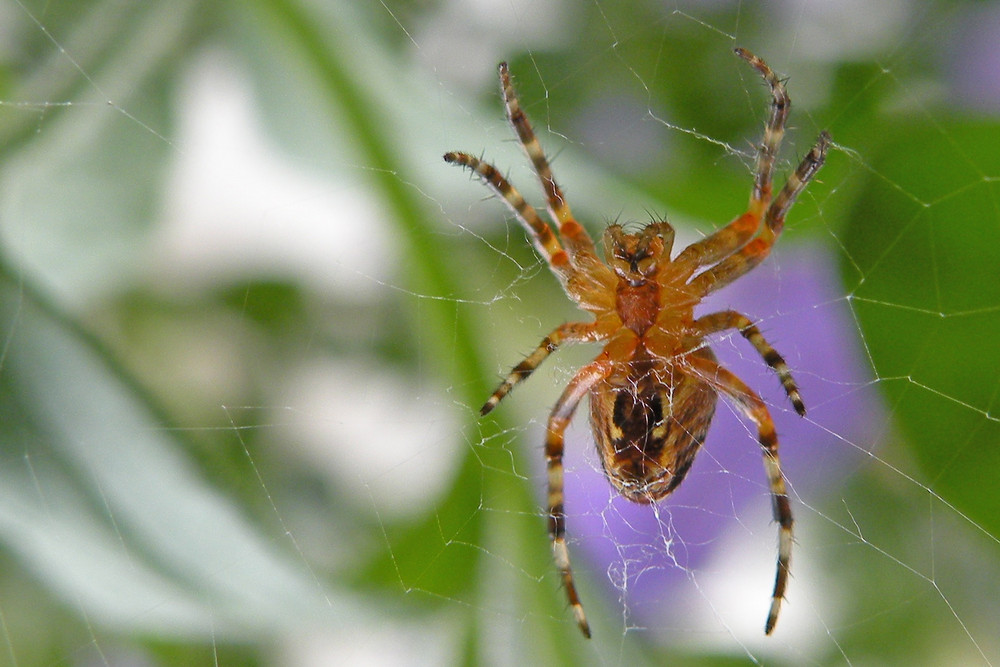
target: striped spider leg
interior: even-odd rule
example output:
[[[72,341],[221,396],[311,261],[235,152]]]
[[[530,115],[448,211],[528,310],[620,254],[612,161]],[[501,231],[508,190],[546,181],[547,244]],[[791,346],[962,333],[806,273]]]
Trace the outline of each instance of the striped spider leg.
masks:
[[[592,323],[575,322],[561,325],[544,338],[537,348],[508,374],[479,411],[484,417],[505,397],[514,386],[528,377],[538,365],[563,343],[599,341],[605,339],[620,324],[605,314],[613,312],[615,278],[597,256],[593,241],[582,226],[575,220],[527,117],[523,111],[512,85],[507,64],[503,61],[498,67],[501,92],[504,99],[506,114],[535,170],[546,196],[549,215],[558,224],[559,236],[558,240],[551,228],[496,167],[468,153],[450,152],[444,155],[444,161],[468,168],[505,203],[525,229],[536,249],[562,284],[564,289],[582,308],[594,313],[598,318]],[[565,538],[565,516],[563,496],[563,434],[577,404],[597,376],[594,369],[586,368],[578,372],[549,418],[546,451],[548,486],[548,529],[553,555],[577,623],[584,635],[590,637],[590,628],[577,592]]]
[[[568,322],[557,327],[506,376],[480,410],[486,416],[519,383],[525,380],[549,355],[565,343],[604,342],[602,352],[573,376],[549,415],[546,433],[548,529],[554,558],[577,624],[586,637],[591,633],[573,578],[565,535],[563,450],[565,430],[583,397],[589,397],[591,427],[606,476],[619,493],[634,502],[653,503],[667,496],[682,482],[705,438],[720,393],[757,426],[779,539],[776,577],[765,633],[772,633],[788,581],[793,519],[780,461],[774,423],[765,404],[754,391],[718,362],[705,340],[712,334],[736,329],[774,370],[798,414],[806,413],[799,390],[783,357],[771,347],[751,319],[733,310],[694,317],[694,309],[706,295],[732,282],[764,260],[783,229],[785,216],[798,196],[823,165],[831,140],[825,131],[776,195],[772,198],[772,174],[791,104],[783,84],[762,59],[741,48],[735,53],[757,71],[769,86],[773,102],[757,156],[748,210],[708,237],[691,245],[671,259],[675,231],[667,221],[651,223],[637,233],[628,233],[618,224],[609,225],[603,235],[604,261],[599,260],[593,241],[574,217],[514,91],[506,63],[499,64],[499,77],[507,118],[532,164],[545,194],[548,213],[559,235],[493,165],[465,152],[448,152],[443,159],[469,169],[508,206],[567,293],[584,310],[595,316],[592,322]]]

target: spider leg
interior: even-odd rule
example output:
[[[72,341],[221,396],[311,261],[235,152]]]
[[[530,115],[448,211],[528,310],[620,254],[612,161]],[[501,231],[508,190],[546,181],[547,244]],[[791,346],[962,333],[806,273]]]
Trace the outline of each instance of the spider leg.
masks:
[[[748,212],[743,214],[725,226],[701,240],[691,244],[682,250],[673,261],[674,264],[684,265],[691,274],[700,267],[714,264],[735,252],[746,245],[757,231],[760,221],[760,216]]]
[[[795,172],[791,174],[779,194],[772,202],[768,208],[765,217],[765,230],[769,230],[775,237],[780,234],[783,228],[785,216],[798,196],[812,179],[824,163],[826,154],[832,140],[830,134],[825,130],[820,133],[814,146],[799,165]]]
[[[765,225],[759,236],[746,245],[736,253],[724,259],[714,267],[701,273],[691,280],[690,284],[696,293],[703,296],[732,282],[758,265],[767,257],[774,242],[783,229],[785,215],[797,197],[813,178],[823,164],[831,141],[830,135],[825,131],[820,133],[817,141],[788,180],[765,214]]]
[[[734,374],[714,361],[703,356],[691,355],[686,360],[686,367],[694,374],[701,378],[727,397],[757,425],[759,442],[763,451],[764,465],[772,498],[773,517],[779,525],[779,541],[775,581],[770,608],[765,627],[765,634],[770,634],[774,629],[788,582],[790,560],[793,541],[793,517],[783,475],[781,469],[778,448],[778,441],[773,421],[764,403],[755,392]]]
[[[564,471],[563,467],[564,433],[576,408],[581,400],[594,385],[609,375],[613,368],[607,353],[580,369],[570,382],[551,412],[548,422],[545,449],[547,464],[548,490],[548,527],[554,559],[567,593],[568,600],[578,625],[585,636],[589,638],[592,634],[576,589],[565,538],[566,521],[564,507]]]
[[[551,214],[560,224],[573,218],[570,208],[552,173],[551,168],[529,121],[520,104],[512,84],[507,63],[502,61],[498,66],[498,72],[507,118],[517,134],[521,144],[532,163],[544,190]]]
[[[533,207],[527,203],[515,187],[493,165],[467,153],[459,152],[449,152],[444,155],[444,160],[449,163],[464,166],[477,175],[509,208],[525,229],[537,250],[563,284],[565,286],[575,272],[569,261],[569,257],[556,238],[548,224],[544,222]]]
[[[542,340],[538,347],[513,369],[501,383],[481,408],[480,413],[483,417],[493,410],[502,399],[520,382],[527,379],[534,370],[553,352],[564,342],[581,342],[597,340],[601,335],[596,322],[592,323],[572,322],[562,324]]]
[[[785,125],[790,111],[791,102],[782,82],[762,59],[743,48],[738,48],[733,51],[759,72],[770,87],[772,96],[770,116],[757,152],[754,182],[747,212],[737,218],[724,227],[702,240],[687,247],[674,261],[690,264],[692,270],[717,262],[746,245],[757,231],[761,220],[771,200],[774,163],[783,138]]]
[[[545,193],[549,212],[553,220],[558,223],[560,235],[575,258],[579,254],[596,256],[594,243],[582,226],[574,219],[568,203],[561,189],[555,179],[548,161],[527,116],[522,109],[512,84],[507,63],[503,62],[497,67],[508,120],[515,131],[523,148],[531,161]]]
[[[749,210],[759,219],[770,201],[771,195],[774,163],[783,137],[791,102],[782,82],[773,71],[762,59],[745,49],[737,47],[734,52],[760,73],[771,89],[772,99],[770,114],[757,155],[754,183]]]
[[[693,339],[699,341],[706,335],[736,328],[742,336],[751,343],[767,364],[776,372],[783,387],[798,414],[804,416],[805,410],[798,388],[784,359],[766,340],[749,318],[735,311],[729,310],[704,315],[695,321]]]

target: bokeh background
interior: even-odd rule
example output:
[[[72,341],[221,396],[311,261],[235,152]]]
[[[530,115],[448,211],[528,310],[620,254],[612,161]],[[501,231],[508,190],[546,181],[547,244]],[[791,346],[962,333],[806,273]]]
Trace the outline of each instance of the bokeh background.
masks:
[[[988,2],[614,2],[406,2],[14,0],[0,7],[0,665],[638,664],[992,664],[1000,661],[1000,344],[1000,5]],[[704,450],[681,489],[655,508],[616,499],[602,476],[583,413],[567,437],[567,499],[570,548],[595,638],[579,637],[550,558],[543,513],[542,433],[549,405],[595,347],[563,350],[486,420],[477,411],[499,377],[562,321],[579,318],[508,213],[481,185],[440,159],[447,149],[485,155],[540,207],[539,189],[503,118],[495,63],[509,60],[519,94],[578,216],[595,236],[611,221],[671,220],[683,246],[743,211],[769,96],[758,76],[730,52],[739,45],[756,52],[787,80],[794,105],[778,177],[792,169],[823,128],[835,137],[827,164],[796,206],[769,262],[704,304],[702,312],[733,307],[751,316],[790,363],[810,412],[795,416],[770,371],[738,335],[712,339],[720,358],[765,397],[777,423],[797,522],[792,584],[775,635],[763,634],[777,538],[753,429],[722,402]]]

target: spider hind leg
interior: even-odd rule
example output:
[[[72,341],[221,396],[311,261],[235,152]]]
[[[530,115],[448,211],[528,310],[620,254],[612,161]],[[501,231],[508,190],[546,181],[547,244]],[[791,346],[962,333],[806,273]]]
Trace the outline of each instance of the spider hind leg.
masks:
[[[776,624],[789,579],[791,554],[793,542],[793,516],[783,473],[781,468],[778,447],[778,441],[774,423],[766,406],[760,397],[732,372],[710,359],[694,356],[689,361],[690,370],[722,393],[757,426],[759,443],[762,450],[764,467],[772,500],[774,519],[779,524],[779,542],[774,585],[770,607],[765,625],[765,634],[771,634]]]
[[[553,555],[574,616],[581,631],[587,639],[591,637],[590,628],[576,588],[565,537],[566,527],[566,518],[564,506],[564,470],[563,466],[564,434],[569,422],[579,403],[592,387],[606,377],[613,366],[605,354],[598,359],[583,367],[574,377],[564,391],[549,417],[545,447],[548,481],[548,526]]]

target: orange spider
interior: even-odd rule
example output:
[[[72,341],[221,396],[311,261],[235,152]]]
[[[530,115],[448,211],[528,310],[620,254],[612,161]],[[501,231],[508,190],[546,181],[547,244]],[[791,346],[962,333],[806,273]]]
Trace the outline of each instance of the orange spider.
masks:
[[[563,477],[564,432],[581,399],[589,394],[592,430],[608,478],[624,497],[639,503],[651,503],[666,497],[681,483],[705,438],[720,392],[756,424],[779,532],[776,578],[764,633],[773,631],[788,580],[793,519],[779,459],[775,427],[765,404],[753,390],[718,362],[705,340],[710,334],[737,329],[776,372],[795,410],[802,416],[806,411],[787,365],[748,317],[731,310],[694,317],[694,309],[706,295],[732,282],[762,262],[782,230],[787,211],[824,162],[831,139],[825,130],[777,195],[772,198],[772,173],[791,104],[782,82],[762,59],[739,47],[734,52],[760,73],[770,88],[773,102],[756,160],[755,176],[748,210],[721,229],[684,249],[671,260],[674,229],[666,222],[653,222],[636,234],[626,233],[618,223],[608,226],[603,236],[606,264],[598,258],[592,239],[574,218],[513,89],[506,62],[498,67],[506,114],[532,164],[544,190],[550,216],[558,225],[559,237],[494,166],[464,152],[448,152],[445,161],[467,167],[507,204],[566,291],[579,307],[594,314],[595,321],[563,323],[542,340],[541,344],[510,372],[480,410],[485,416],[562,343],[605,341],[601,355],[575,373],[548,418],[545,448],[548,476],[548,527],[554,556],[576,620],[585,637],[591,634],[574,582],[565,536]]]

